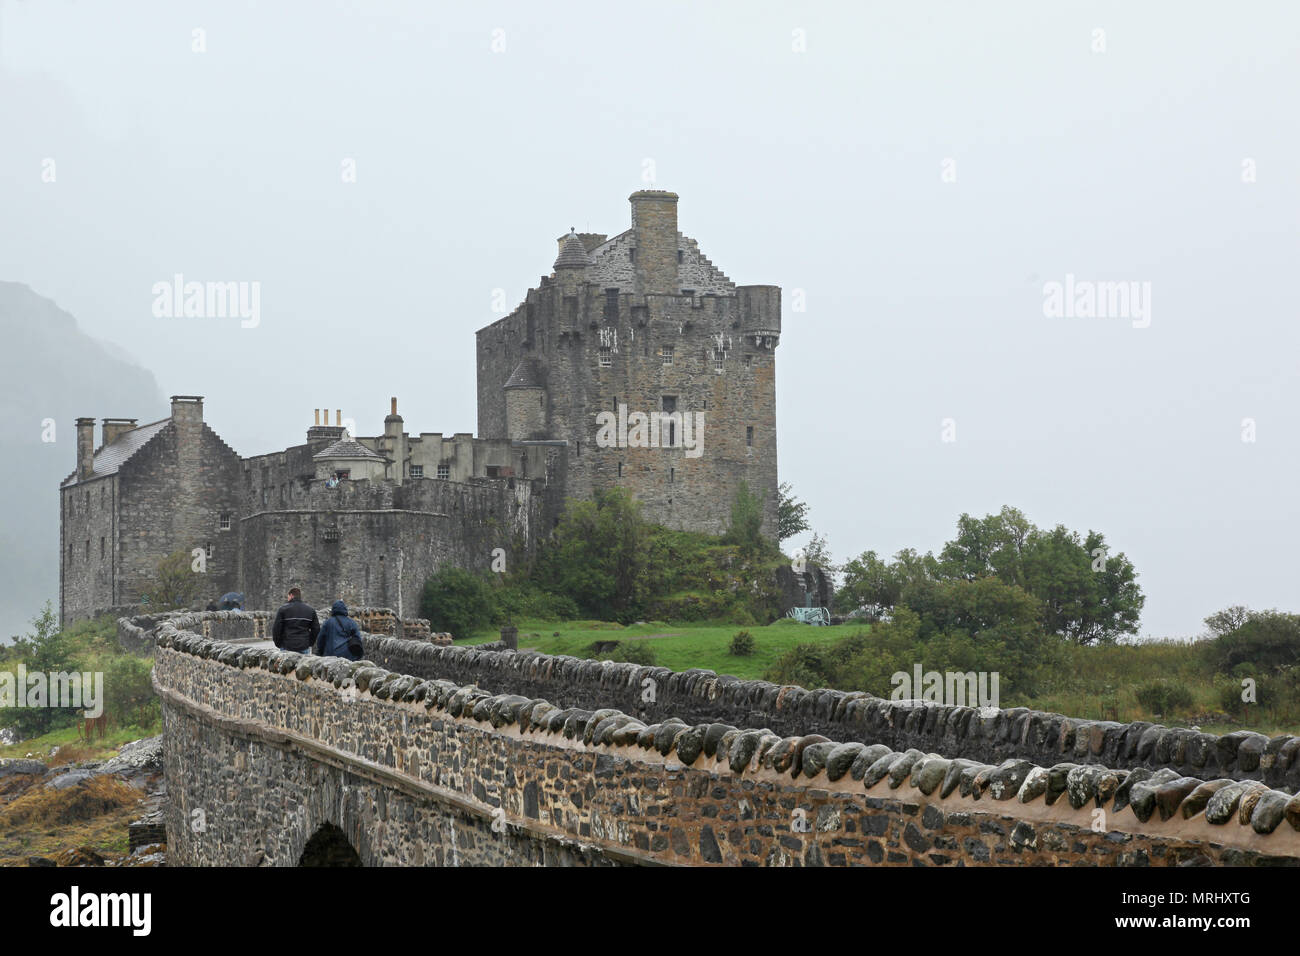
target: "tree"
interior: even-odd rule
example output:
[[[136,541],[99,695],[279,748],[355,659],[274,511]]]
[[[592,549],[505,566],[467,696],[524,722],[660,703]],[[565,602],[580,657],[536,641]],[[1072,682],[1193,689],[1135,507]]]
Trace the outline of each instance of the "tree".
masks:
[[[903,583],[898,567],[879,558],[875,551],[867,551],[846,563],[842,569],[844,580],[836,596],[837,606],[862,611],[867,618],[874,621],[880,619],[898,603],[902,591]]]
[[[779,485],[777,520],[778,524],[778,539],[783,541],[810,528],[807,519],[808,505],[793,497],[791,483],[784,482]]]
[[[1242,605],[1233,605],[1207,616],[1203,622],[1213,637],[1222,637],[1237,630],[1245,624],[1251,613],[1247,607]]]
[[[839,569],[834,563],[832,554],[829,550],[827,539],[815,532],[803,550],[804,558],[807,565],[820,568],[830,579],[833,586],[835,582],[835,577]]]
[[[154,603],[161,608],[179,608],[188,606],[195,600],[202,586],[201,578],[192,568],[190,552],[178,550],[164,558],[158,563],[154,591]]]
[[[751,492],[747,482],[741,480],[731,507],[731,519],[729,527],[723,537],[724,543],[738,545],[744,550],[755,551],[764,551],[765,543],[761,533],[763,518],[762,495]]]
[[[41,613],[31,620],[32,631],[22,637],[15,638],[13,653],[22,663],[29,674],[47,674],[74,671],[71,642],[67,634],[59,629],[51,601],[47,600]],[[72,713],[49,706],[30,707],[0,707],[0,725],[13,728],[22,739],[38,736],[52,729],[56,717]],[[16,694],[26,694],[29,690],[15,681],[14,685]],[[46,704],[57,703],[47,699]]]
[[[493,607],[493,596],[488,582],[478,575],[460,568],[448,566],[441,569],[427,580],[421,592],[420,615],[429,620],[432,630],[450,632],[455,639],[467,637],[473,632],[487,627],[491,622]]]
[[[641,506],[625,488],[599,490],[591,501],[571,501],[538,561],[538,575],[548,590],[570,597],[582,611],[593,617],[609,620],[634,619],[647,593],[645,577],[649,529],[641,514]]]

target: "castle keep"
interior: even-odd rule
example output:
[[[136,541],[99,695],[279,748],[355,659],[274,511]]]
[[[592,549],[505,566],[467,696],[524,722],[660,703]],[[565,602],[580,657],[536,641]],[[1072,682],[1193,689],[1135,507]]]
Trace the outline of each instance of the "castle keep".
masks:
[[[641,501],[647,519],[675,528],[721,533],[741,481],[763,496],[764,532],[775,539],[777,501],[775,351],[780,336],[780,288],[736,285],[705,257],[696,242],[677,231],[677,194],[648,190],[631,194],[631,228],[615,236],[570,233],[561,237],[553,269],[511,314],[477,332],[478,434],[408,433],[393,398],[380,436],[347,435],[339,411],[318,410],[304,442],[270,454],[243,459],[204,422],[201,396],[172,396],[170,417],[141,426],[136,419],[104,418],[97,448],[94,418],[77,418],[77,469],[60,484],[60,615],[64,624],[151,595],[161,559],[181,549],[205,575],[204,602],[230,590],[244,593],[247,607],[275,607],[290,584],[300,584],[307,602],[322,605],[336,599],[415,614],[423,581],[445,564],[486,572],[500,548],[511,562],[527,555],[558,520],[566,500],[621,485]]]

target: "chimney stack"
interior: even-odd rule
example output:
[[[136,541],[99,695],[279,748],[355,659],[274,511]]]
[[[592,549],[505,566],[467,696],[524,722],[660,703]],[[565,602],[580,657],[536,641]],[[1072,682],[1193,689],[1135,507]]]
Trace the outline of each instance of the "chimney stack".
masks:
[[[320,409],[316,408],[314,411],[314,426],[320,426]]]
[[[391,397],[391,410],[390,414],[393,416],[397,416],[397,397]]]
[[[93,472],[94,440],[94,429],[95,419],[91,417],[76,418],[77,480],[82,481],[89,479]]]
[[[175,422],[194,423],[201,423],[203,419],[203,396],[173,395],[171,399],[171,417]]]
[[[635,249],[633,266],[635,279],[634,291],[639,294],[676,294],[678,290],[678,259],[679,241],[677,223],[678,194],[660,190],[640,190],[629,197],[632,207],[632,226]]]
[[[112,444],[124,433],[137,427],[137,419],[129,418],[103,418],[102,423],[103,446],[107,446]]]

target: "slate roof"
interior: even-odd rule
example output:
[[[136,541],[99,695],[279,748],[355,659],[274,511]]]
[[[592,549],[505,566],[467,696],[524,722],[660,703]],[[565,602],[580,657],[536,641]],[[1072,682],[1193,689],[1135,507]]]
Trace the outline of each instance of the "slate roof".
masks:
[[[346,437],[335,442],[313,456],[314,459],[337,458],[372,458],[379,459],[383,457],[355,440],[351,438]]]
[[[507,389],[512,388],[544,388],[540,365],[537,359],[528,358],[521,361],[503,387]]]
[[[102,447],[94,454],[92,475],[87,480],[97,479],[114,474],[136,453],[171,424],[171,419],[167,418],[154,423],[147,424],[122,433],[113,443]],[[75,471],[62,482],[61,487],[77,483],[77,472]]]

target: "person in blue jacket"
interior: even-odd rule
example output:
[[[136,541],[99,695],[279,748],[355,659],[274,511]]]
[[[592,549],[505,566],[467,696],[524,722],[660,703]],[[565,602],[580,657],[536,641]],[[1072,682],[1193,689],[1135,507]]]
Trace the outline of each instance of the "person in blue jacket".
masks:
[[[336,600],[331,607],[331,615],[321,627],[316,642],[316,654],[322,656],[335,656],[354,661],[361,659],[363,648],[358,624],[348,616],[346,604],[341,600]]]

